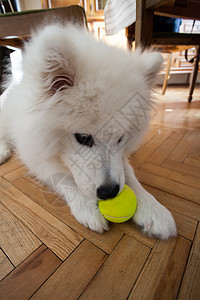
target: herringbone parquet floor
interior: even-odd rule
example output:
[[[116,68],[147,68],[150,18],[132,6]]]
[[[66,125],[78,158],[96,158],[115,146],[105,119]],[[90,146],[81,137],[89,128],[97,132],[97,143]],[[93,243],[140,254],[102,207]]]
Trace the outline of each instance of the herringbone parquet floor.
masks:
[[[71,216],[70,211],[66,204],[55,195],[51,194],[28,174],[26,169],[18,159],[14,156],[6,163],[0,166],[0,300],[53,299],[58,300],[85,299],[119,300],[128,299],[147,300],[156,299],[164,299],[195,300],[200,299],[200,229],[199,225],[200,215],[200,89],[196,88],[193,102],[189,105],[187,101],[187,88],[176,88],[168,88],[166,96],[157,96],[155,113],[149,130],[138,150],[130,159],[140,181],[148,191],[152,194],[173,213],[177,224],[178,236],[168,241],[163,241],[145,236],[141,233],[140,229],[130,222],[115,225],[111,224],[110,231],[100,235],[83,227]]]

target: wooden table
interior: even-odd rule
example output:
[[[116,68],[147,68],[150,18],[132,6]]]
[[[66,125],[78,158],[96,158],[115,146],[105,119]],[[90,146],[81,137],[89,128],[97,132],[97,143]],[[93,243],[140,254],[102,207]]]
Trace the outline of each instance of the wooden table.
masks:
[[[189,91],[188,101],[191,102],[194,88],[196,81],[198,70],[200,50],[200,34],[166,33],[168,34],[160,33],[153,33],[153,28],[154,14],[180,18],[186,18],[196,20],[200,20],[200,1],[196,0],[136,0],[136,20],[135,24],[130,25],[127,29],[127,45],[129,49],[131,49],[133,40],[135,39],[135,46],[138,47],[139,46],[144,48],[149,46],[153,44],[158,47],[162,47],[166,52],[167,47],[169,51],[173,50],[173,47],[177,48],[177,45],[185,45],[186,47],[189,45],[194,46],[198,46],[197,51],[194,67],[190,84]],[[166,78],[168,75],[166,72]],[[168,69],[170,69],[170,65]]]
[[[139,45],[147,46],[152,44],[153,20],[154,13],[155,14],[179,18],[183,18],[196,20],[200,20],[200,0],[136,0],[136,14],[135,35],[135,39],[136,47]],[[132,38],[133,40],[133,27],[132,25],[127,28],[128,33],[127,34],[129,44]],[[176,44],[176,40],[173,40],[171,44]]]

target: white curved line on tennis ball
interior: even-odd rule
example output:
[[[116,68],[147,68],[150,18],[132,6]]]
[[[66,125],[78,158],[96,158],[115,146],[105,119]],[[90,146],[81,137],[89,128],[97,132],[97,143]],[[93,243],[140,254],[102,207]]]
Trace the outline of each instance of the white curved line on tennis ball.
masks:
[[[129,218],[130,219],[133,215],[134,214],[129,214],[131,215],[119,217],[106,215],[102,215],[106,218],[111,218],[118,219],[122,219]]]

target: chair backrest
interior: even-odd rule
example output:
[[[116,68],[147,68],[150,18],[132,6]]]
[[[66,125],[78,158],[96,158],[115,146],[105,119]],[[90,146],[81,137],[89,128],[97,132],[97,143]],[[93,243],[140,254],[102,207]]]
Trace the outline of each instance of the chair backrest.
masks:
[[[0,13],[3,14],[11,12],[17,11],[17,7],[16,2],[15,0],[0,0]]]
[[[60,8],[43,10],[37,10],[20,12],[2,15],[0,17],[0,38],[12,36],[25,36],[30,35],[33,30],[42,25],[47,24],[51,22],[72,22],[78,24],[82,26],[87,26],[86,16],[84,9],[80,6],[72,6]]]
[[[40,1],[42,2],[42,7],[45,8],[52,8],[68,6],[73,5],[80,5],[84,7],[84,2],[86,1],[82,0],[44,0]]]

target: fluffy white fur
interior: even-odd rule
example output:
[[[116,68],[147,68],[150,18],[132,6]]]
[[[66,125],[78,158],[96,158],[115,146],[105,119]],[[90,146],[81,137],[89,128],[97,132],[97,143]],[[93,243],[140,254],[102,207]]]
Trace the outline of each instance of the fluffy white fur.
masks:
[[[71,208],[71,212],[80,223],[87,227],[100,233],[108,229],[108,223],[102,216],[98,208],[97,189],[102,185],[116,183],[122,189],[125,183],[133,189],[137,197],[138,206],[132,221],[143,227],[144,231],[150,235],[155,235],[163,239],[176,235],[176,227],[172,214],[141,186],[127,160],[127,156],[136,149],[148,125],[151,106],[150,93],[153,78],[160,68],[162,61],[161,55],[154,53],[137,51],[131,54],[115,49],[95,40],[84,30],[69,24],[64,26],[56,24],[47,26],[33,35],[32,39],[26,46],[23,58],[23,76],[19,83],[12,82],[7,91],[6,100],[0,116],[0,164],[10,157],[12,146],[16,150],[20,158],[27,166],[32,174],[42,181],[51,184],[56,192],[63,196]],[[91,148],[78,143],[75,137],[75,133],[81,133],[92,135],[95,144]],[[73,189],[73,195],[69,196],[69,189]]]

